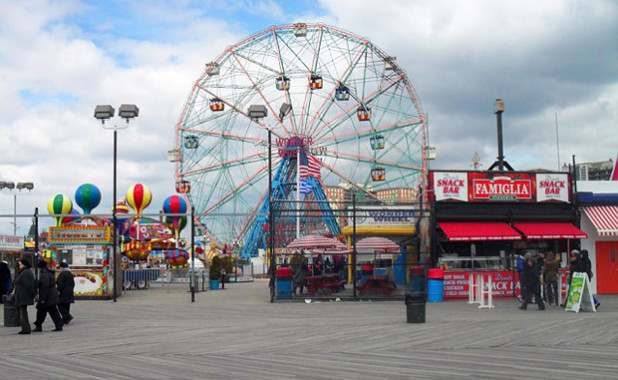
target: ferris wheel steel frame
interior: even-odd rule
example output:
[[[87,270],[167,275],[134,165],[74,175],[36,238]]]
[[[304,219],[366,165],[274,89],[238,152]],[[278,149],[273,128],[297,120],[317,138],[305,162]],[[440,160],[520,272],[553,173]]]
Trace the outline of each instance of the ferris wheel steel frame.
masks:
[[[310,37],[298,38],[295,34],[297,24],[272,27],[248,37],[229,47],[214,61],[209,64],[192,88],[176,126],[175,148],[183,153],[175,169],[175,178],[192,182],[192,192],[183,196],[196,209],[196,222],[215,243],[230,242],[230,237],[221,236],[206,220],[216,214],[248,215],[242,226],[234,229],[233,242],[244,241],[242,257],[255,256],[258,248],[266,248],[265,229],[269,207],[294,208],[292,196],[295,187],[296,159],[294,155],[278,156],[277,151],[289,149],[316,155],[329,180],[338,180],[370,195],[369,189],[405,187],[424,188],[427,170],[426,143],[426,118],[416,94],[404,71],[383,51],[367,39],[338,28],[321,24],[304,24]],[[323,181],[309,177],[313,186],[310,197],[320,201],[323,223],[334,236],[339,235],[340,229],[328,204]],[[268,175],[268,152],[254,147],[267,147],[266,134],[269,130],[275,138],[273,162],[278,166],[273,181],[273,206],[268,203],[267,184],[261,186],[259,198],[254,195]],[[246,109],[249,104],[263,104],[275,120],[252,119]],[[183,138],[194,134],[199,140],[200,155],[183,148]],[[379,183],[372,183],[370,174],[362,174],[362,170],[377,168],[390,174]],[[284,120],[278,117],[275,104],[292,104],[291,116]],[[386,148],[376,149],[360,146],[377,135],[386,142]],[[334,99],[341,86],[349,90],[349,100],[340,102]],[[208,112],[208,101],[220,101],[222,113]],[[289,147],[290,139],[311,137],[308,143]],[[369,114],[367,120],[355,119],[361,109]],[[312,87],[313,77],[320,77],[320,87]],[[304,77],[307,82],[304,89],[297,85]],[[282,91],[273,91],[274,85],[280,83]]]

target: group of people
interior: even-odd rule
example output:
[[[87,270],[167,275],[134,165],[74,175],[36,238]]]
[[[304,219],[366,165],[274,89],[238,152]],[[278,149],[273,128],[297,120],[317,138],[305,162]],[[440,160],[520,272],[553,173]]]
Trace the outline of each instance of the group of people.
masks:
[[[70,312],[71,303],[74,303],[74,279],[67,263],[63,262],[59,265],[59,272],[57,279],[52,269],[48,268],[47,262],[43,260],[36,262],[39,273],[37,281],[32,270],[30,260],[22,259],[17,262],[17,271],[13,285],[14,291],[14,300],[20,322],[21,328],[18,334],[29,334],[33,331],[42,332],[42,326],[48,313],[56,327],[52,331],[62,331],[64,326],[74,319]],[[27,307],[36,303],[37,313],[33,328],[31,328],[28,315]]]
[[[558,277],[560,266],[560,257],[551,251],[546,253],[539,253],[538,257],[533,257],[530,252],[519,256],[517,262],[520,281],[521,297],[522,304],[519,309],[526,310],[529,303],[535,298],[539,310],[545,310],[545,300],[551,308],[551,306],[560,307],[559,302],[559,290]],[[592,279],[593,275],[590,261],[587,250],[580,251],[575,249],[571,251],[570,268],[570,275],[580,272],[587,274],[589,279]],[[596,307],[601,306],[595,296],[594,300]],[[544,285],[544,291],[542,295],[541,292]]]

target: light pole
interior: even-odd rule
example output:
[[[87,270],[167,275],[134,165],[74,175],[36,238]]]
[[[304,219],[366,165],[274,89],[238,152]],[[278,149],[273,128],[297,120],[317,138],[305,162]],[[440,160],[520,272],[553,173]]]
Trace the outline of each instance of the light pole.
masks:
[[[267,126],[268,136],[268,176],[269,180],[268,189],[268,199],[269,203],[268,216],[268,245],[270,256],[269,260],[270,262],[270,281],[274,286],[274,280],[276,271],[274,245],[274,220],[272,180],[272,128]],[[257,122],[261,119],[267,117],[267,108],[263,105],[251,105],[248,110],[247,115],[253,120]],[[279,122],[282,123],[283,119],[288,116],[292,109],[291,105],[287,103],[282,103],[279,112]],[[270,302],[274,302],[274,287],[270,287]]]
[[[116,302],[117,298],[117,270],[118,266],[117,259],[117,215],[116,211],[117,201],[117,129],[126,129],[131,118],[139,117],[139,109],[136,105],[130,104],[122,104],[119,109],[118,115],[126,120],[126,125],[120,127],[116,126],[106,126],[105,121],[114,117],[114,108],[109,105],[97,105],[95,108],[94,117],[100,121],[104,129],[109,129],[113,130],[113,196],[112,219],[112,232],[113,236],[112,251],[113,259],[112,257],[114,271],[113,272],[113,301]]]
[[[29,192],[33,190],[34,186],[33,182],[19,182],[16,184],[11,181],[0,181],[0,190],[5,188],[13,192],[14,200],[14,211],[13,216],[14,236],[17,236],[17,222],[16,224],[17,216],[17,211],[16,207],[17,199],[17,193],[14,192],[14,188],[20,191],[25,189],[29,191]]]
[[[501,99],[496,99],[494,112],[497,118],[497,129],[498,151],[498,169],[500,172],[504,171],[504,166],[503,143],[502,120],[502,114],[505,109],[505,102]]]

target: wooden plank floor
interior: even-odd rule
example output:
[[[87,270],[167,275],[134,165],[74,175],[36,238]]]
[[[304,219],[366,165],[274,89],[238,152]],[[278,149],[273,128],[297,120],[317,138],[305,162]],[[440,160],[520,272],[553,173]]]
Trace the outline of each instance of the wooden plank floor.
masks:
[[[226,290],[197,293],[195,304],[191,302],[185,285],[170,285],[126,293],[115,303],[108,301],[78,301],[73,307],[74,321],[61,332],[52,332],[53,324],[47,319],[43,332],[25,336],[17,335],[18,328],[0,327],[0,379],[395,379],[512,379],[516,378],[561,379],[567,378],[618,379],[618,296],[601,296],[602,305],[598,313],[568,313],[554,307],[542,313],[533,305],[525,312],[518,309],[519,303],[513,300],[498,300],[494,310],[480,310],[462,300],[428,304],[426,324],[407,324],[405,304],[400,301],[348,302],[285,302],[270,304],[267,298],[267,281],[258,280],[252,283],[226,284]],[[36,310],[30,307],[31,322]]]

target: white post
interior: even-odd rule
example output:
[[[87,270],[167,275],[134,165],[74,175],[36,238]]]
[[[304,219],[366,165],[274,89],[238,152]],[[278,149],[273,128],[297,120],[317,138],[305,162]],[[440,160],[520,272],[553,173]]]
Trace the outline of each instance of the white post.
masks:
[[[479,308],[483,308],[487,306],[485,304],[484,291],[484,286],[485,284],[484,279],[484,275],[480,274],[476,276],[480,277],[479,278],[478,285],[478,290]]]
[[[475,283],[474,278],[475,276],[471,273],[469,276],[469,299],[468,304],[474,304],[475,302]]]

